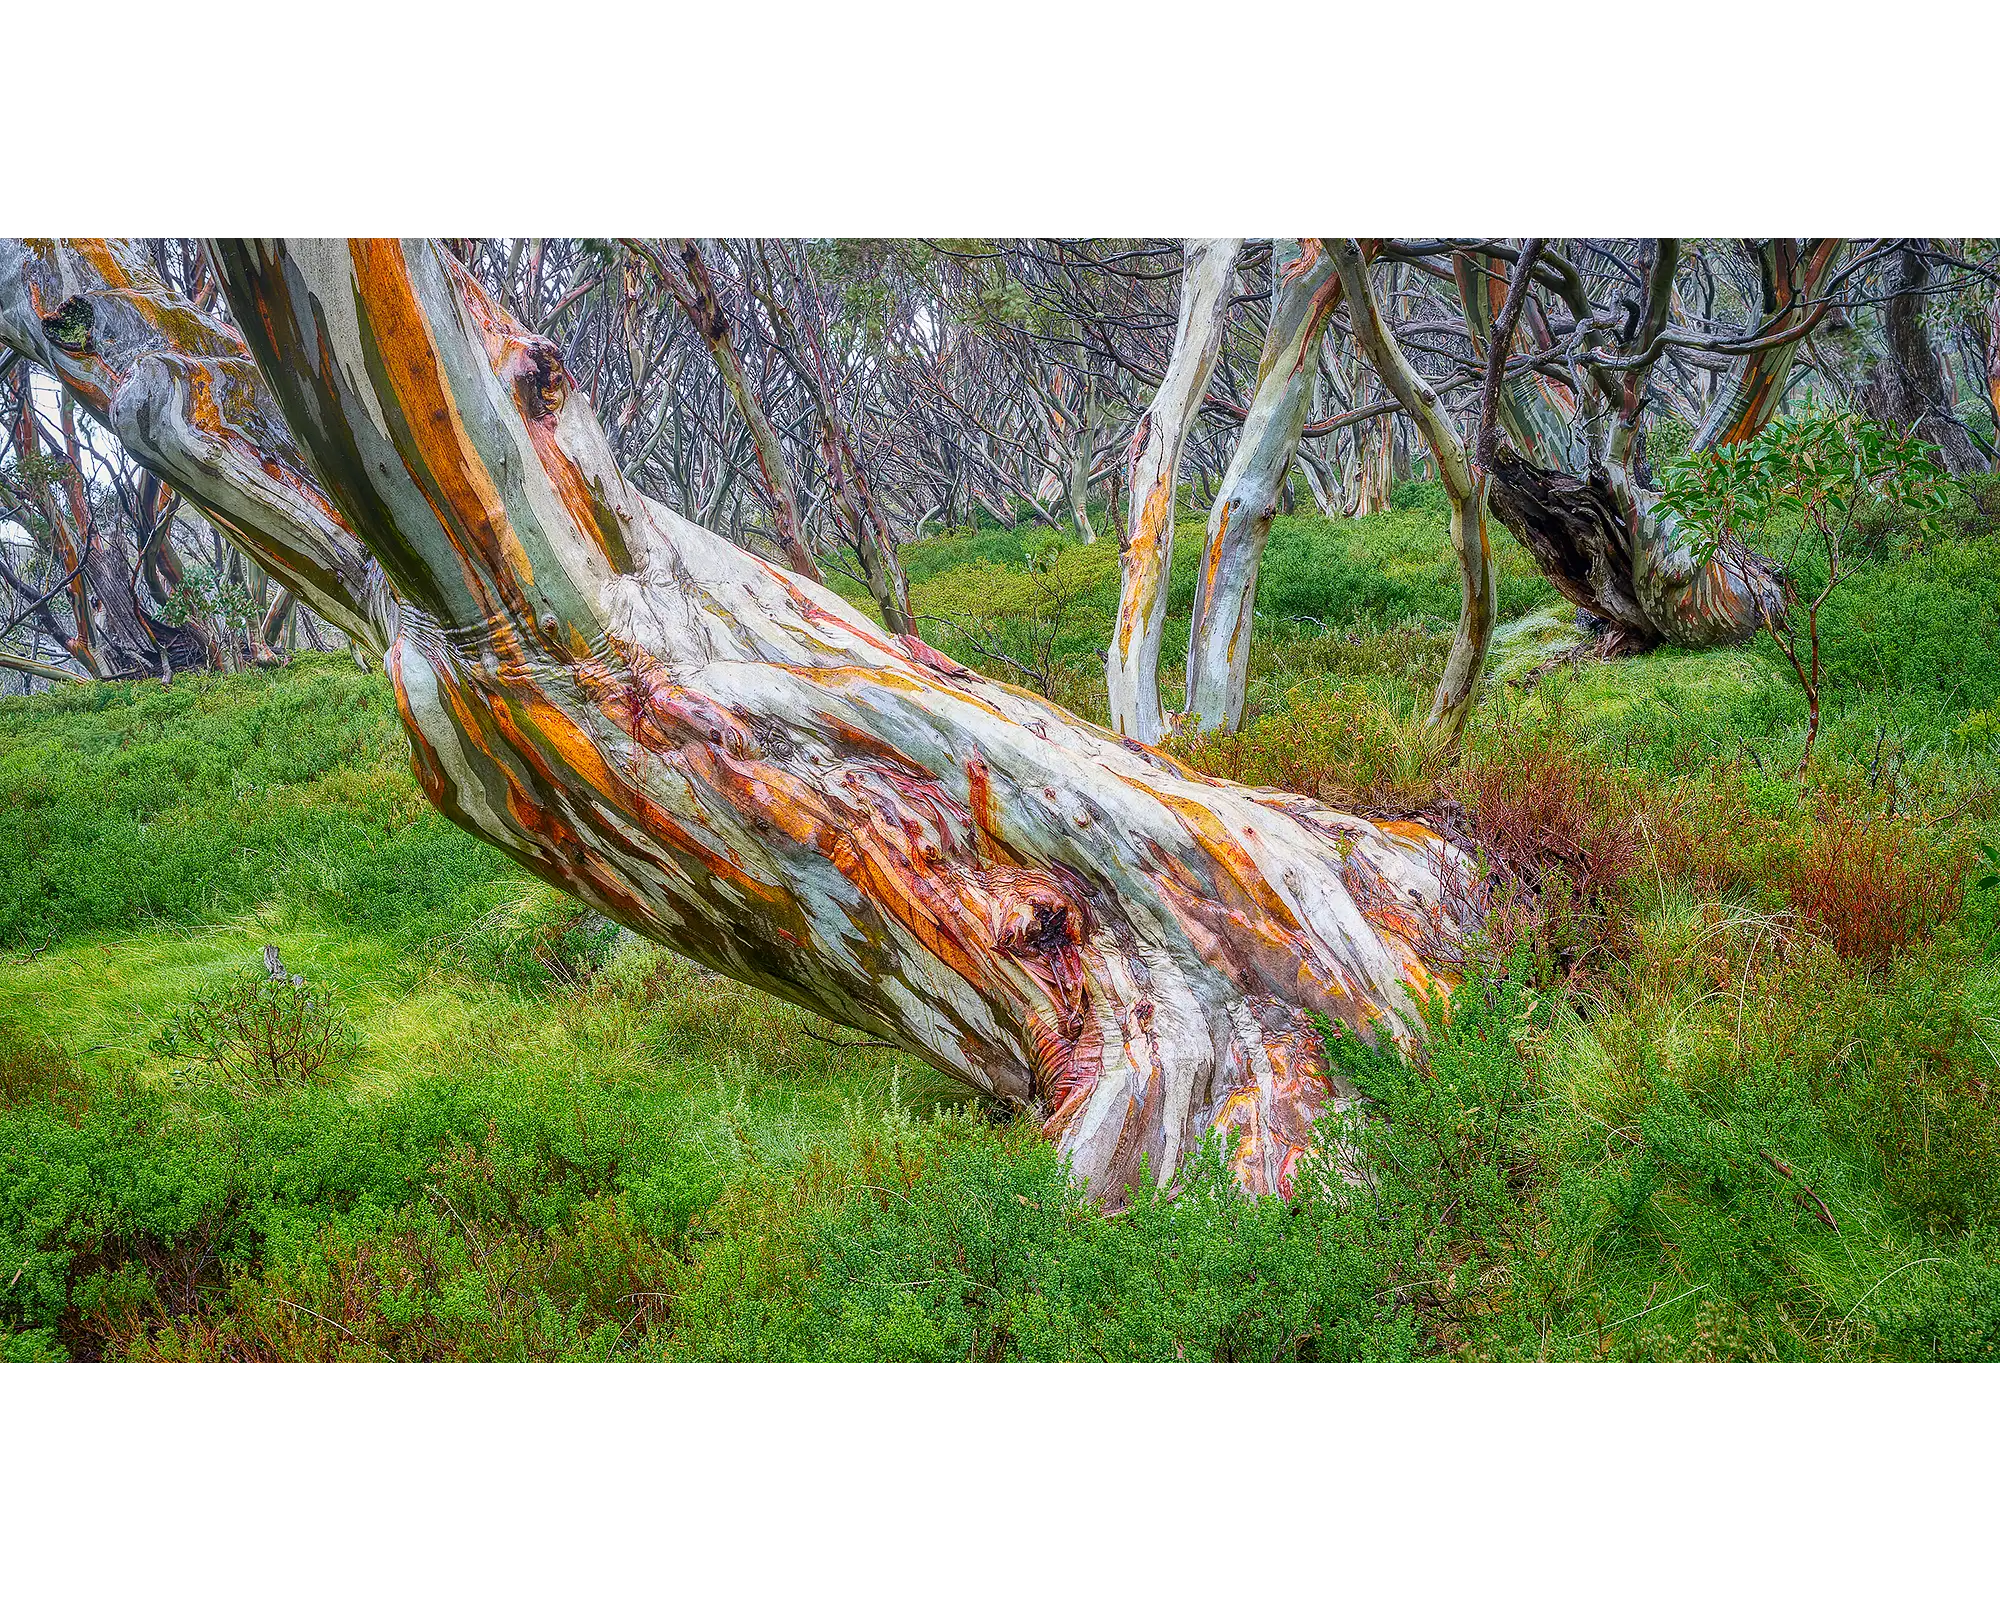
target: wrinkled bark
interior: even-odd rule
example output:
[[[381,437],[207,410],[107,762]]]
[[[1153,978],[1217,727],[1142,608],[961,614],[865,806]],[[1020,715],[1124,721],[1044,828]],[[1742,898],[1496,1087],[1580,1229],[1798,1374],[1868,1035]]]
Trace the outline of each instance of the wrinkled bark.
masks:
[[[1241,239],[1187,240],[1173,353],[1154,399],[1137,424],[1128,453],[1131,505],[1129,527],[1121,542],[1121,596],[1107,663],[1107,686],[1112,726],[1118,733],[1147,744],[1157,743],[1167,732],[1158,685],[1158,659],[1164,631],[1180,454],[1185,436],[1204,402],[1223,334]]]
[[[632,491],[554,345],[519,328],[442,249],[420,241],[249,241],[214,246],[226,293],[277,403],[340,518],[381,565],[382,583],[365,578],[421,781],[439,808],[549,882],[708,966],[902,1046],[996,1098],[1036,1109],[1097,1198],[1115,1200],[1145,1175],[1166,1183],[1197,1137],[1219,1129],[1246,1188],[1282,1192],[1315,1113],[1344,1091],[1323,1060],[1312,1015],[1395,1028],[1403,984],[1436,982],[1454,931],[1448,849],[1415,824],[1369,824],[1295,797],[1216,782],[1111,737],[1030,693],[982,679],[911,638],[891,638],[834,595],[718,539]]]
[[[1340,296],[1340,282],[1318,241],[1278,240],[1273,245],[1273,292],[1254,396],[1210,517],[1194,602],[1187,667],[1187,716],[1200,730],[1237,729],[1244,711],[1258,569],[1284,486],[1296,456],[1317,371],[1317,345]]]
[[[1489,492],[1490,510],[1517,536],[1558,590],[1604,626],[1606,650],[1646,650],[1665,642],[1693,648],[1747,642],[1784,600],[1782,586],[1764,563],[1746,555],[1697,558],[1697,541],[1639,480],[1638,469],[1650,359],[1615,374],[1597,373],[1581,413],[1575,395],[1537,370],[1513,372],[1503,384],[1497,413],[1507,438],[1496,454]],[[1775,411],[1796,345],[1786,342],[1748,355],[1720,391],[1699,436],[1718,443],[1752,435]],[[1463,252],[1453,261],[1468,328],[1483,359],[1505,289],[1504,280]],[[1624,347],[1644,353],[1666,324],[1678,241],[1652,240],[1647,300]],[[1773,312],[1773,338],[1803,327],[1811,313],[1799,306],[1800,296],[1821,281],[1832,262],[1831,240],[1805,256],[1812,275]],[[1788,241],[1775,241],[1765,253],[1773,271],[1798,257]],[[1535,340],[1524,320],[1512,353],[1528,354]]]

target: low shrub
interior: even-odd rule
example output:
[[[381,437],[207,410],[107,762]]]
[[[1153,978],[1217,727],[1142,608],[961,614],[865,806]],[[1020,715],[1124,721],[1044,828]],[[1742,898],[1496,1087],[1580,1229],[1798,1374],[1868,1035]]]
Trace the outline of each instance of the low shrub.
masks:
[[[65,1047],[39,1033],[30,1031],[16,1019],[0,1015],[0,1108],[47,1107],[73,1122],[87,1110],[92,1099],[90,1081]]]
[[[1583,744],[1560,715],[1533,719],[1502,719],[1491,738],[1452,775],[1451,792],[1464,811],[1466,829],[1498,879],[1488,940],[1495,950],[1509,950],[1529,940],[1546,963],[1570,971],[1596,951],[1622,952],[1629,941],[1629,919],[1615,913],[1619,895],[1639,863],[1646,846],[1643,795],[1637,786],[1599,753]]]
[[[1927,938],[1957,915],[1962,905],[1967,864],[1964,855],[1930,833],[1920,833],[1898,819],[1836,815],[1811,828],[1801,851],[1784,866],[1781,887],[1807,926],[1822,934],[1843,956],[1866,965],[1881,966],[1907,945]]]
[[[1169,749],[1182,761],[1216,777],[1308,795],[1332,805],[1376,815],[1411,815],[1432,806],[1444,795],[1449,759],[1443,739],[1418,717],[1399,715],[1360,689],[1302,685],[1288,693],[1283,706],[1237,734],[1188,734],[1169,741]]]
[[[339,993],[325,984],[255,967],[203,984],[180,1003],[154,1038],[159,1054],[206,1072],[238,1094],[258,1095],[324,1082],[357,1063],[363,1041]]]

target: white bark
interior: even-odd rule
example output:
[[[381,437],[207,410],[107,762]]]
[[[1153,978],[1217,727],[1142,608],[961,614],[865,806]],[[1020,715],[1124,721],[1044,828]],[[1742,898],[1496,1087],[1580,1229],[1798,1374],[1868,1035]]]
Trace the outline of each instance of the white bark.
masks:
[[[1172,355],[1157,394],[1137,425],[1129,452],[1131,513],[1122,545],[1121,601],[1107,661],[1107,684],[1112,726],[1118,733],[1147,744],[1157,743],[1167,731],[1158,685],[1158,660],[1164,629],[1180,452],[1187,432],[1204,402],[1225,327],[1241,239],[1195,239],[1186,242],[1179,313]]]

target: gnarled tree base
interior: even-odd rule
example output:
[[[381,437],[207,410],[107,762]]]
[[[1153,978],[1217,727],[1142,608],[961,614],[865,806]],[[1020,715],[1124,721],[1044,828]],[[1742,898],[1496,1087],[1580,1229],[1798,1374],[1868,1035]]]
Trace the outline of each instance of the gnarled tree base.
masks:
[[[1593,467],[1584,478],[1539,466],[1503,445],[1490,478],[1489,507],[1527,549],[1556,588],[1593,619],[1602,655],[1639,653],[1667,643],[1693,648],[1745,643],[1761,628],[1766,614],[1784,609],[1781,576],[1749,551],[1697,563],[1687,550],[1683,530],[1638,506],[1603,467]]]

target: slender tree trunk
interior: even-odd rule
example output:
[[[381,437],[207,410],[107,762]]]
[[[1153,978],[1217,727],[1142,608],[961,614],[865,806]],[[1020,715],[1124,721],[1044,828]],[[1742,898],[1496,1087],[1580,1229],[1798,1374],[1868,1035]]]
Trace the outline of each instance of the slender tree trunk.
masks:
[[[67,469],[59,481],[44,483],[37,497],[49,540],[49,555],[59,571],[68,574],[67,593],[72,619],[72,633],[63,646],[92,679],[126,679],[158,676],[205,663],[206,654],[197,635],[188,627],[153,621],[138,604],[140,572],[118,528],[103,525],[89,503],[73,398],[65,391],[61,413],[63,455],[44,457],[32,406],[23,405],[16,434],[16,453],[24,460],[61,461]]]
[[[1337,238],[1326,242],[1344,293],[1356,343],[1379,377],[1422,434],[1433,455],[1450,503],[1450,536],[1461,574],[1461,611],[1430,716],[1431,726],[1442,729],[1449,747],[1457,747],[1476,700],[1497,614],[1495,563],[1486,526],[1486,474],[1476,472],[1433,387],[1416,372],[1385,323],[1368,276],[1368,264],[1357,241]]]
[[[915,634],[904,575],[891,532],[869,484],[868,475],[839,414],[838,400],[818,326],[820,311],[808,275],[792,274],[812,314],[803,324],[794,319],[777,290],[767,262],[768,291],[763,298],[775,324],[790,331],[806,350],[804,359],[794,355],[793,363],[805,380],[804,387],[814,407],[834,505],[853,542],[865,582],[886,625],[897,634]]]
[[[776,539],[793,571],[816,582],[823,580],[805,540],[794,487],[777,432],[751,386],[734,345],[731,330],[698,243],[692,238],[677,241],[686,283],[677,280],[664,258],[642,241],[633,241],[675,294],[688,318],[708,347],[723,382],[750,435],[752,446],[774,519]]]
[[[1340,282],[1318,241],[1278,240],[1273,245],[1273,292],[1255,392],[1211,515],[1194,603],[1187,667],[1187,714],[1202,730],[1234,730],[1241,725],[1245,701],[1258,569],[1285,482],[1295,459],[1316,374],[1318,341],[1340,295]]]
[[[1131,489],[1130,527],[1121,542],[1122,574],[1120,604],[1107,661],[1107,684],[1112,726],[1119,734],[1155,745],[1167,732],[1158,686],[1158,659],[1164,631],[1180,455],[1183,441],[1206,396],[1224,331],[1241,239],[1195,239],[1186,242],[1178,319],[1172,356],[1155,397],[1137,425],[1128,454]]]
[[[1069,495],[1073,522],[1081,543],[1094,543],[1096,535],[1089,516],[1088,497],[1096,435],[1095,386],[1094,376],[1086,375],[1071,456]]]
[[[1393,416],[1385,414],[1357,425],[1356,486],[1348,515],[1358,517],[1378,514],[1391,509],[1393,480]]]

